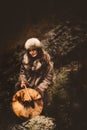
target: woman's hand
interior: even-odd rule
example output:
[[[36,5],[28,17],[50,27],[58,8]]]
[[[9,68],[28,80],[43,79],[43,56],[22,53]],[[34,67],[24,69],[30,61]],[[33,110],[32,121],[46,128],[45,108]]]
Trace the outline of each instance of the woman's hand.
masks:
[[[25,88],[26,86],[26,82],[25,81],[21,81],[21,88]]]

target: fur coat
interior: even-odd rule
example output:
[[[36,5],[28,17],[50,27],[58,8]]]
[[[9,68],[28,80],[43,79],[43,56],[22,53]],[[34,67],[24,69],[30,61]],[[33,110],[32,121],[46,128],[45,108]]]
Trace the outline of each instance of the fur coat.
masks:
[[[53,74],[53,63],[51,61],[49,54],[45,51],[43,49],[43,55],[42,57],[30,58],[28,54],[26,52],[23,56],[23,58],[20,71],[19,79],[20,83],[21,81],[25,81],[26,83],[27,85],[28,83],[28,87],[36,89],[38,89],[43,92],[52,84]]]

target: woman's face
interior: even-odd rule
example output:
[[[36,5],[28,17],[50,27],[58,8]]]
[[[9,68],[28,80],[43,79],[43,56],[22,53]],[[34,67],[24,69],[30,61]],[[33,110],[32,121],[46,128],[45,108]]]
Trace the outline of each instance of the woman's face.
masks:
[[[30,53],[31,57],[36,57],[38,55],[38,51],[35,49],[31,49],[33,50],[29,50],[29,55]]]

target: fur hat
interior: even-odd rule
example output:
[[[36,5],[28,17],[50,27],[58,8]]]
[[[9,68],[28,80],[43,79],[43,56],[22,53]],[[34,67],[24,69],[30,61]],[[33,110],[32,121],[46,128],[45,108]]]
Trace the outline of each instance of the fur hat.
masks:
[[[27,50],[33,48],[42,48],[42,45],[40,41],[36,38],[32,38],[28,39],[25,43],[25,49]]]

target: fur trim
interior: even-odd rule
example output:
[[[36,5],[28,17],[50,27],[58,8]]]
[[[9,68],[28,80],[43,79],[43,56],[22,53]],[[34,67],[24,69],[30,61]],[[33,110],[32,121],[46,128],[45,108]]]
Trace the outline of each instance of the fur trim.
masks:
[[[36,47],[41,48],[42,46],[42,45],[40,41],[36,38],[32,38],[28,39],[25,43],[25,49],[27,50],[33,47],[38,48]]]
[[[27,54],[24,54],[23,59],[23,61],[21,61],[25,64],[28,64],[29,62],[29,60]]]

